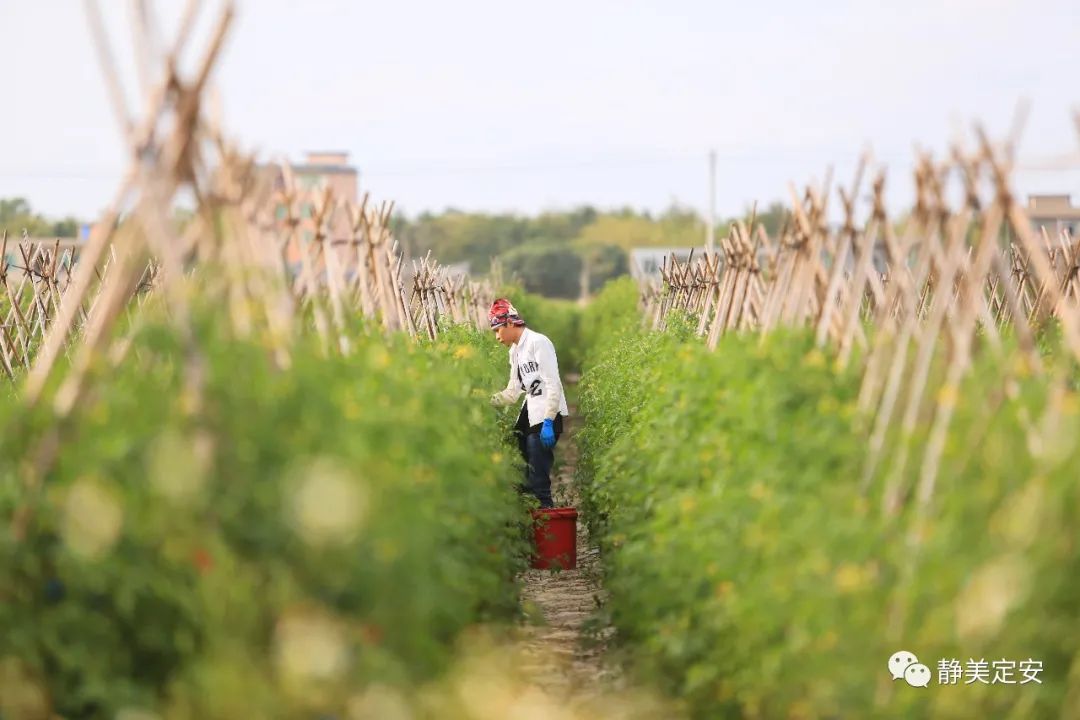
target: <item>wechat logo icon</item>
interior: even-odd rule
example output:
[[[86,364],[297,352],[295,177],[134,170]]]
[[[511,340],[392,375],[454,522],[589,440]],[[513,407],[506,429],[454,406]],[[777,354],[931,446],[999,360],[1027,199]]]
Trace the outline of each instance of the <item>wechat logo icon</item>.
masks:
[[[898,651],[889,658],[888,669],[893,680],[903,679],[910,685],[914,687],[927,687],[931,679],[931,671],[926,665],[919,663],[918,658],[912,653],[908,651]]]

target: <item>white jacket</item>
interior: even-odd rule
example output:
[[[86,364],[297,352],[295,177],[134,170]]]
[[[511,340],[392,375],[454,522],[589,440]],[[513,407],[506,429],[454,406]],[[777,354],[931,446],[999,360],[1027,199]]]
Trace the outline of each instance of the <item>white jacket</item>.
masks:
[[[521,336],[509,349],[510,371],[507,387],[492,397],[492,403],[498,406],[511,405],[524,391],[529,425],[534,426],[546,419],[554,419],[558,413],[568,418],[568,410],[559,373],[554,345],[547,336],[524,327]]]

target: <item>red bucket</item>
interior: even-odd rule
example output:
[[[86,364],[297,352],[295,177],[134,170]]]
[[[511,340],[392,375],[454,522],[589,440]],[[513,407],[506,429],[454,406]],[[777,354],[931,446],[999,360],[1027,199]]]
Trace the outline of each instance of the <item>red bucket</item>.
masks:
[[[576,526],[577,512],[574,507],[532,510],[535,552],[531,567],[538,569],[575,569],[577,564],[576,549]]]

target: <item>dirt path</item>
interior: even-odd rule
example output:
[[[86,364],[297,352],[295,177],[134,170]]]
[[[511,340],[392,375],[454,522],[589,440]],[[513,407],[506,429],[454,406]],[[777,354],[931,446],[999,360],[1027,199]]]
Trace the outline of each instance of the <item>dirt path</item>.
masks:
[[[523,578],[522,607],[533,622],[524,626],[520,647],[524,665],[521,670],[549,695],[572,704],[585,703],[617,688],[621,676],[614,664],[605,662],[606,639],[611,636],[612,628],[590,628],[585,624],[607,598],[601,584],[598,550],[591,546],[583,521],[578,521],[578,568],[559,572],[527,570]],[[577,498],[573,485],[578,456],[575,435],[581,421],[576,407],[572,407],[556,450],[562,465],[552,481],[556,506],[575,506]]]

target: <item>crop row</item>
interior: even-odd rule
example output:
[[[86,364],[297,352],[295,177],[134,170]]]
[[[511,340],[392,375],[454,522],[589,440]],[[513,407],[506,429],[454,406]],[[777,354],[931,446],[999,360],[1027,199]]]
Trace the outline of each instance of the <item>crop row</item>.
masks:
[[[1014,355],[981,356],[953,398],[957,411],[942,454],[937,493],[925,507],[907,491],[895,513],[883,495],[900,451],[918,458],[928,436],[925,412],[910,437],[889,436],[877,474],[863,480],[870,426],[857,412],[858,376],[835,369],[803,331],[778,331],[768,336],[728,334],[711,353],[693,331],[695,323],[673,313],[664,332],[643,332],[632,322],[612,322],[587,359],[581,402],[587,425],[581,434],[583,503],[602,542],[610,601],[607,608],[637,672],[684,701],[695,717],[1069,717],[1080,704],[1080,685],[1074,669],[1080,652],[1077,522],[1080,505],[1075,470],[1080,459],[1080,397],[1067,385],[1013,371]],[[1012,682],[938,683],[938,661],[1042,662],[1038,681]],[[912,651],[932,670],[936,681],[926,689],[891,680],[885,663],[896,650]],[[916,469],[909,462],[899,487],[913,488]],[[621,292],[624,308],[636,299],[623,288]]]
[[[296,341],[288,370],[280,369],[264,344],[231,336],[221,315],[206,307],[195,316],[204,376],[196,398],[185,380],[188,355],[172,324],[147,318],[135,332],[126,362],[97,376],[90,395],[60,427],[52,422],[47,403],[29,409],[16,399],[0,406],[0,513],[9,531],[0,538],[0,711],[15,718],[49,710],[68,718],[112,717],[123,709],[149,711],[171,718],[302,717],[342,713],[350,697],[373,681],[406,686],[445,670],[457,635],[476,622],[506,620],[517,611],[515,576],[524,556],[521,503],[512,488],[515,475],[481,391],[504,372],[504,355],[491,339],[466,326],[448,327],[435,342],[354,331],[349,355],[326,355],[312,332]],[[60,444],[42,483],[28,467],[51,442]]]

